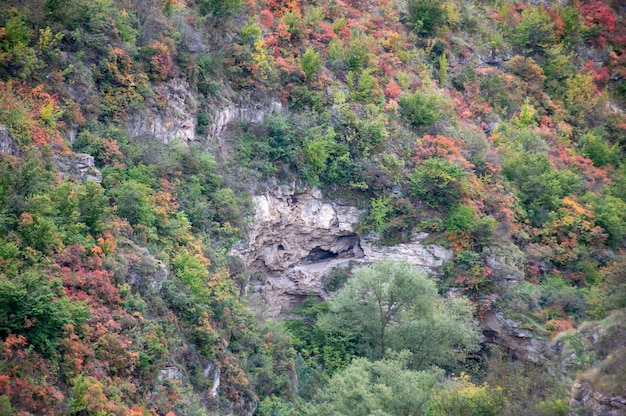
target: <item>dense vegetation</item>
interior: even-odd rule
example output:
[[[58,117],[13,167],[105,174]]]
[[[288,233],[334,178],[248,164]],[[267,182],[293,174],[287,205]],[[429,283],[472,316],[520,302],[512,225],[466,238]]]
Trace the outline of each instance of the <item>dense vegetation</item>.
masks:
[[[569,411],[569,387],[578,376],[606,394],[619,394],[626,369],[621,315],[626,307],[626,114],[626,21],[619,1],[591,0],[554,3],[454,0],[299,1],[251,0],[4,0],[0,10],[0,415],[88,415],[304,414],[563,415]],[[269,322],[253,313],[246,297],[250,275],[229,252],[238,240],[245,239],[253,192],[274,180],[303,188],[319,186],[329,198],[340,196],[363,209],[359,232],[378,232],[384,245],[405,242],[422,230],[455,253],[435,281],[405,264],[384,262],[360,269],[324,303],[309,298],[284,322]],[[162,140],[130,134],[132,122],[162,112],[169,104],[164,88],[181,84],[193,97],[195,140]],[[532,361],[499,343],[485,344],[477,325],[484,314],[497,312],[515,320],[536,339],[547,339],[574,358],[564,364],[557,355]],[[259,123],[235,121],[216,138],[211,129],[217,109],[236,100],[268,106],[278,100],[289,111],[272,113]],[[61,167],[77,153],[91,154],[102,181]],[[602,342],[591,342],[596,327],[604,327]]]

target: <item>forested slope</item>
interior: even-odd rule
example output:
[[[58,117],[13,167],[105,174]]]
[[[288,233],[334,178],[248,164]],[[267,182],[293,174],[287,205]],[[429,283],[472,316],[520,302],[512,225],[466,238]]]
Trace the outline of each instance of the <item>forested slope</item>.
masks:
[[[368,414],[509,415],[623,414],[626,366],[624,311],[626,304],[626,114],[626,27],[624,6],[616,1],[531,2],[450,0],[284,0],[3,0],[0,9],[0,415],[27,415]],[[251,197],[279,183],[301,190],[321,189],[326,198],[358,207],[363,212],[355,228],[359,235],[377,235],[384,246],[407,242],[419,231],[455,254],[431,277],[404,263],[384,262],[335,272],[326,288],[331,301],[307,298],[284,323],[270,320],[249,300],[262,271],[246,269],[230,249],[248,236],[254,210]]]

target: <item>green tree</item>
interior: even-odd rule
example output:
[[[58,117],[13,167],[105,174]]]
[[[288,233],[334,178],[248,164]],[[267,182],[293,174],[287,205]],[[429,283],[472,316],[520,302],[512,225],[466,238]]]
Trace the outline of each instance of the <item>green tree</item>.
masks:
[[[77,201],[80,214],[79,219],[89,228],[92,233],[96,234],[101,233],[104,229],[108,213],[108,199],[104,194],[104,190],[97,182],[89,181],[81,186],[77,194]]]
[[[217,18],[222,18],[229,17],[241,12],[244,2],[241,0],[200,0],[197,2],[201,15],[210,16]]]
[[[493,388],[486,383],[480,386],[474,385],[466,374],[461,374],[461,376],[447,382],[445,388],[439,389],[433,393],[430,408],[430,415],[435,416],[494,416],[501,415],[503,410],[508,402],[505,396],[502,388],[498,387]]]
[[[448,206],[456,202],[463,194],[467,186],[467,174],[462,167],[447,159],[441,158],[430,158],[425,160],[423,165],[418,166],[409,176],[409,183],[412,195],[422,197],[430,207],[435,208],[442,206]]]
[[[330,312],[320,319],[319,325],[329,331],[340,330],[353,335],[358,353],[373,359],[381,359],[388,350],[400,351],[406,349],[412,352],[411,367],[417,369],[427,368],[432,364],[453,365],[455,353],[464,350],[473,350],[477,348],[480,336],[473,325],[471,307],[465,299],[445,300],[438,295],[435,283],[409,263],[403,262],[383,261],[357,270],[354,277],[329,301]]]
[[[405,93],[399,97],[400,113],[403,120],[411,125],[416,130],[428,130],[441,118],[440,103],[439,98],[432,94],[428,94],[424,92],[418,91],[412,94]]]
[[[89,309],[85,304],[74,302],[65,296],[62,283],[59,279],[48,279],[41,271],[30,269],[12,279],[0,278],[0,338],[4,338],[10,334],[23,334],[31,344],[40,351],[46,353],[52,353],[57,346],[59,337],[63,335],[66,325],[73,325],[78,328],[85,323],[89,315]]]
[[[116,202],[119,216],[128,220],[132,226],[139,224],[149,227],[153,225],[156,218],[151,196],[152,190],[146,185],[135,180],[129,180],[117,186],[112,192]]]
[[[410,23],[414,30],[419,34],[427,36],[433,35],[436,28],[444,22],[445,12],[441,0],[408,0],[408,6]]]
[[[611,146],[604,138],[599,135],[592,133],[590,133],[583,136],[578,142],[582,155],[592,160],[595,166],[602,167],[608,164],[617,165],[620,159],[620,149],[617,143]]]
[[[414,371],[407,369],[408,356],[405,352],[394,357],[373,362],[364,358],[355,359],[350,366],[333,376],[327,386],[319,392],[316,398],[316,404],[306,413],[313,415],[338,416],[343,415],[360,416],[407,415],[427,415],[430,397],[443,374],[441,370]]]
[[[515,28],[512,35],[512,43],[526,51],[533,52],[539,52],[556,42],[555,27],[551,17],[543,7],[531,7],[526,8],[522,13],[520,21]]]
[[[314,77],[321,68],[323,63],[321,55],[311,47],[309,47],[302,56],[299,61],[300,67],[304,74],[306,79],[308,80]]]

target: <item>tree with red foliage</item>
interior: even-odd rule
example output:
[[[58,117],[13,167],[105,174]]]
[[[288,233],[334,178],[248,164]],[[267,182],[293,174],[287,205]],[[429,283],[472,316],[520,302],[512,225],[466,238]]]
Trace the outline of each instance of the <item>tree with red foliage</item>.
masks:
[[[600,0],[596,0],[581,5],[580,10],[585,19],[586,29],[586,36],[589,41],[596,46],[602,48],[606,45],[608,37],[612,34],[616,27],[617,20],[617,16],[614,10],[604,2]]]

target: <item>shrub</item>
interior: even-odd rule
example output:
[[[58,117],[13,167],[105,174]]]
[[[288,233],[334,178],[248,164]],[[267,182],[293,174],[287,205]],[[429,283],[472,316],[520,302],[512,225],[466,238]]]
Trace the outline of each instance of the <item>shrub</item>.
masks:
[[[299,61],[300,67],[305,76],[305,79],[309,80],[313,78],[318,72],[321,69],[323,62],[321,55],[316,51],[313,48],[309,47],[301,57]]]
[[[65,294],[62,283],[59,279],[49,279],[42,273],[36,270],[28,270],[13,279],[0,278],[0,337],[4,338],[10,334],[17,334],[24,335],[29,342],[38,350],[47,354],[51,354],[58,345],[58,340],[63,334],[67,325],[73,325],[78,328],[83,326],[89,315],[89,309],[85,304],[71,301]]]
[[[411,125],[417,131],[430,129],[441,117],[440,100],[434,95],[419,91],[412,94],[404,93],[399,97],[400,113],[403,120]]]
[[[425,161],[423,165],[418,166],[409,176],[409,185],[413,196],[418,196],[424,199],[428,206],[432,208],[436,208],[440,206],[447,207],[456,202],[463,194],[467,186],[466,178],[467,174],[462,167],[446,159],[440,158],[430,158]]]
[[[215,17],[216,18],[224,18],[229,17],[238,13],[242,10],[243,4],[243,0],[197,0],[199,10],[202,15]]]
[[[117,206],[117,214],[121,217],[127,219],[132,226],[140,224],[149,227],[153,226],[156,219],[151,195],[152,191],[148,186],[135,180],[129,180],[122,183],[112,190]]]
[[[492,387],[485,383],[479,386],[471,382],[467,374],[461,373],[461,375],[450,381],[445,388],[434,391],[432,397],[430,405],[430,415],[435,416],[461,415],[468,416],[494,416],[501,415],[508,401],[501,387]]]
[[[582,155],[592,160],[595,166],[602,167],[608,164],[616,165],[619,161],[620,153],[619,145],[615,144],[612,146],[602,137],[593,133],[590,133],[583,136],[579,141],[579,145]]]
[[[512,35],[512,43],[526,51],[533,52],[539,52],[552,44],[556,41],[554,24],[548,12],[542,7],[536,6],[537,7],[529,6],[522,13],[520,21],[515,28]]]
[[[443,23],[445,15],[445,11],[441,4],[443,4],[441,0],[408,0],[408,5],[410,24],[415,31],[421,35],[429,36],[433,35],[436,28]]]

